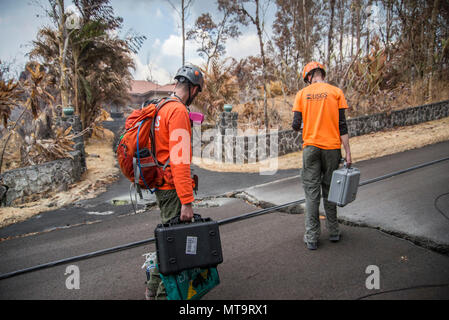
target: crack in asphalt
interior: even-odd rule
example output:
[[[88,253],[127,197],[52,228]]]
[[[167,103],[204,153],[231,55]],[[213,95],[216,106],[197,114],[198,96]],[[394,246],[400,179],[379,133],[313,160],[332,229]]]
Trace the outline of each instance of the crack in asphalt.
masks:
[[[30,236],[38,235],[47,233],[52,232],[58,230],[69,229],[75,227],[86,225],[90,225],[98,223],[104,221],[102,220],[96,220],[94,221],[84,221],[86,222],[70,225],[62,226],[49,228],[42,231],[33,232],[20,235],[12,236],[8,237],[0,238],[0,242],[8,240],[11,240],[20,238],[24,238]]]
[[[374,229],[397,238],[408,241],[417,246],[437,252],[445,255],[449,255],[449,245],[441,244],[421,236],[414,236],[395,230],[390,230],[381,226],[369,224],[362,222],[358,222],[339,217],[338,219],[339,223],[349,226]],[[194,208],[201,208],[218,207],[225,204],[215,200],[226,199],[240,199],[251,205],[264,209],[275,206],[276,204],[258,199],[244,190],[238,190],[225,193],[220,195],[208,196],[196,199],[194,203]],[[0,242],[20,238],[42,234],[58,230],[67,229],[80,226],[103,222],[104,220],[94,220],[76,224],[50,228],[42,231],[34,232],[10,237],[0,238]],[[156,201],[152,201],[144,205],[140,204],[139,206],[144,206],[144,208],[124,214],[116,215],[120,218],[137,214],[145,213],[146,211],[157,207]],[[277,210],[277,211],[292,214],[305,214],[305,204],[299,204]]]

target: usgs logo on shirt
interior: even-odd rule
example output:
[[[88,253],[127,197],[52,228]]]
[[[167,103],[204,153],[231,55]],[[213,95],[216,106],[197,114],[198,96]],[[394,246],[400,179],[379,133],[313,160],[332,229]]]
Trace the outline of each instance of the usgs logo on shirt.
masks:
[[[312,94],[307,94],[306,97],[307,100],[319,100],[326,99],[328,95],[327,91],[322,93]]]
[[[155,131],[159,131],[160,125],[161,116],[157,116],[155,120],[154,118],[155,124]]]

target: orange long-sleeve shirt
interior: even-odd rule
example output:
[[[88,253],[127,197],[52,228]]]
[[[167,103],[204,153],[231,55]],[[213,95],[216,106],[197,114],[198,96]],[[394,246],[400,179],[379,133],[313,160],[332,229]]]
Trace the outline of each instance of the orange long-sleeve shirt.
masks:
[[[185,105],[177,101],[166,103],[159,111],[155,120],[155,129],[156,157],[161,164],[165,164],[170,157],[170,166],[166,168],[165,176],[167,177],[169,182],[158,189],[165,190],[176,189],[177,194],[182,204],[190,203],[194,201],[193,188],[190,166],[192,157],[191,140],[191,127],[188,110]]]

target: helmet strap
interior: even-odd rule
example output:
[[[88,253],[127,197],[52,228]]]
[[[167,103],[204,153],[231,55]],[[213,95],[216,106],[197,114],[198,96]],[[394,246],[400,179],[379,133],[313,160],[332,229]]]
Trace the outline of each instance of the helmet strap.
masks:
[[[189,106],[190,106],[190,105],[192,102],[194,97],[191,96],[191,90],[192,86],[189,81],[188,85],[188,89],[189,97],[187,101],[186,100],[186,105]]]
[[[309,73],[310,75],[310,81],[307,82],[310,84],[311,84],[315,73],[316,71],[316,69],[314,69]]]
[[[187,106],[191,106],[190,105],[196,97],[198,94],[198,90],[192,97],[191,93],[191,89],[196,87],[194,86],[190,83],[189,84],[188,89],[189,93],[189,97],[186,103]]]

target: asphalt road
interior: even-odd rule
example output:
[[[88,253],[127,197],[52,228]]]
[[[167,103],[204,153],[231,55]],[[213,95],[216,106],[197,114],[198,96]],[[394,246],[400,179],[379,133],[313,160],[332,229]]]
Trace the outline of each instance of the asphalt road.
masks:
[[[414,286],[447,283],[449,278],[449,257],[425,249],[373,229],[342,226],[343,237],[340,243],[331,243],[326,240],[321,241],[319,251],[307,251],[301,239],[304,229],[304,216],[277,212],[236,223],[225,225],[220,228],[223,249],[224,263],[218,267],[222,283],[208,294],[204,299],[233,300],[256,299],[354,299],[376,292],[366,288],[365,283],[369,274],[365,273],[367,266],[376,265],[380,270],[380,288],[377,292]],[[66,264],[0,281],[0,299],[143,299],[145,275],[141,267],[144,261],[142,254],[155,250],[154,244],[73,263],[80,269],[80,289],[67,290],[66,285]],[[143,213],[72,228],[6,241],[0,243],[1,261],[0,272],[4,273],[25,267],[152,237],[152,232],[159,218],[153,213]],[[449,287],[409,290],[370,297],[386,299],[448,299]],[[257,209],[239,199],[230,199],[225,205],[211,209],[202,208],[197,210],[200,214],[210,216],[217,220]],[[323,240],[327,235],[324,230]]]
[[[258,299],[355,299],[374,293],[367,299],[449,299],[449,287],[430,287],[430,285],[449,284],[449,256],[435,252],[372,228],[342,225],[343,239],[338,243],[330,243],[327,239],[327,231],[323,228],[319,249],[315,251],[308,251],[302,241],[304,229],[304,215],[276,212],[220,227],[224,261],[219,267],[221,283],[203,299],[233,300]],[[54,229],[48,229],[43,222],[37,233],[0,242],[0,274],[47,262],[82,254],[152,237],[154,229],[159,220],[157,209],[137,214],[130,214],[124,211],[79,224],[74,223]],[[142,254],[156,250],[152,244],[74,263],[80,270],[80,289],[66,289],[66,270],[68,264],[18,276],[0,281],[0,299],[143,299],[145,275],[141,267],[144,261]],[[240,199],[220,199],[221,206],[197,209],[198,213],[218,220],[257,210],[254,206]],[[366,178],[373,177],[382,172],[404,167],[404,155],[362,162]],[[243,187],[275,180],[257,181],[257,177],[248,178],[241,173],[232,178],[209,182],[208,191],[218,184],[220,192],[231,190],[239,183]],[[416,196],[419,188],[428,188],[428,184],[412,184],[402,179],[399,187],[395,178],[381,182],[390,190],[401,188],[405,195],[411,189]],[[366,283],[369,276],[366,272],[367,266],[378,266],[380,273],[380,289],[367,290]],[[424,152],[428,158],[430,149],[407,152],[406,159],[419,162]],[[384,212],[398,209],[393,200],[381,207]],[[52,213],[61,220],[70,209]],[[434,148],[435,155],[449,144],[445,143]],[[104,200],[97,199],[96,209],[106,206]],[[383,197],[381,191],[377,189],[370,196]],[[35,220],[47,222],[52,220],[46,216]],[[438,170],[429,170],[428,174],[439,175]],[[284,178],[298,173],[285,173]],[[29,230],[30,226],[22,226],[23,230]],[[423,180],[419,174],[415,179]],[[425,176],[430,179],[439,177]]]
[[[45,231],[71,227],[72,226],[106,220],[129,214],[134,212],[130,202],[130,193],[129,195],[130,182],[122,176],[117,182],[109,186],[106,192],[93,199],[81,200],[73,204],[57,210],[48,211],[35,216],[23,222],[8,226],[0,229],[0,239],[15,237],[27,234],[45,232]],[[260,175],[257,173],[224,173],[208,171],[195,166],[193,166],[193,172],[200,177],[198,194],[194,198],[199,199],[222,195],[235,190],[242,190],[248,187],[278,180],[286,177],[290,177],[298,174],[300,170],[280,170],[274,175]],[[150,203],[155,201],[155,196],[147,192],[143,192],[144,200],[139,202],[137,209],[144,209],[146,203]],[[114,200],[124,201],[129,204],[119,205],[113,205]]]
[[[444,253],[449,253],[449,160],[444,161],[367,184],[364,183],[380,176],[388,176],[393,173],[437,160],[449,158],[449,141],[424,147],[418,150],[413,150],[354,164],[361,171],[361,181],[363,185],[359,187],[356,201],[342,208],[338,208],[338,216],[341,222],[376,228],[397,236],[408,239],[423,246]],[[247,194],[257,201],[264,201],[270,205],[278,205],[305,198],[300,176],[295,176],[277,181],[252,187],[245,190]],[[321,204],[321,210],[324,215],[324,209]]]

